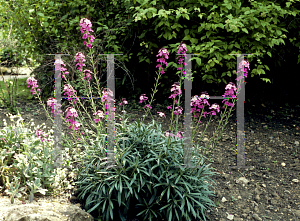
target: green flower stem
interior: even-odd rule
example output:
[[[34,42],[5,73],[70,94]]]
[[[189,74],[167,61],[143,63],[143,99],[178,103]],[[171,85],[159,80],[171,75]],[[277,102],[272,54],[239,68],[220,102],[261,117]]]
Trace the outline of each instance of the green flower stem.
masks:
[[[170,128],[170,133],[171,131],[173,119],[174,107],[174,101],[173,103],[172,114]],[[170,140],[171,136],[169,134],[168,139],[167,148],[167,152],[168,154],[169,143],[170,145]]]
[[[194,135],[193,133],[192,137],[195,137],[196,132],[199,124],[199,122],[201,119],[204,109],[204,108],[203,106],[201,113],[197,122],[196,129],[194,129]],[[209,125],[210,121],[210,119],[203,133],[200,138],[201,139],[205,133],[206,130],[208,125]],[[194,127],[194,121],[192,121],[193,125],[193,129]],[[210,118],[211,120],[211,117]]]
[[[177,129],[178,123],[179,113],[176,117],[176,130],[175,130],[177,134]],[[178,101],[178,106],[180,106],[180,99],[182,95],[182,94],[177,95],[179,96]],[[172,118],[173,120],[174,106],[175,102],[175,98],[174,97],[173,108],[172,114]],[[184,72],[181,71],[180,81],[179,84],[180,82],[180,86],[181,88],[182,77],[182,73]],[[180,70],[183,70],[183,66],[182,69]],[[171,124],[172,126],[172,123]]]
[[[209,121],[206,125],[206,127],[200,139],[201,139],[203,135],[204,135],[207,128],[211,120],[212,115],[211,117],[210,115],[210,120]],[[200,118],[199,120],[200,120],[203,112],[204,108],[203,107],[201,114],[199,118]],[[193,141],[193,140],[192,138],[191,141],[191,145]],[[197,127],[199,124],[200,123],[197,123]],[[194,121],[193,123],[193,128],[194,126]],[[195,132],[196,134],[196,129],[194,130]],[[170,165],[168,168],[169,170]],[[194,137],[193,135],[192,137]],[[183,145],[183,142],[182,143]]]
[[[93,121],[90,116],[87,112],[83,105],[81,103],[79,98],[79,102],[81,106],[82,106],[86,113],[89,117],[94,127],[96,128],[97,132],[98,134],[99,132],[99,126],[94,125]],[[86,91],[89,91],[89,93],[91,96],[92,97],[91,87],[90,86],[90,81],[89,84],[89,90],[87,90],[86,83],[84,80],[84,86]],[[91,59],[94,71],[95,74],[95,68],[93,60],[93,54],[91,49],[90,48]],[[85,130],[85,127],[81,120],[83,118],[85,122],[86,122],[82,115],[81,114],[81,112],[78,114],[81,115],[81,117],[79,117],[79,120]],[[95,78],[97,82],[98,90],[99,94],[100,94],[100,98],[102,98],[101,92],[100,92],[99,83],[97,78]],[[95,103],[94,105],[93,99],[90,99],[92,103],[92,107],[94,111],[95,112],[96,112]],[[83,77],[83,68],[80,73],[81,77],[82,79]],[[105,106],[103,102],[102,101],[103,111],[105,108]],[[108,118],[107,114],[106,116],[106,120]],[[76,107],[78,108],[77,104],[76,102]],[[77,98],[76,94],[75,97]],[[88,95],[87,95],[88,97],[90,96]],[[90,125],[88,124],[87,124],[88,126]],[[92,128],[90,127],[89,127],[90,129]],[[102,130],[102,127],[101,128]],[[81,137],[82,139],[82,136]]]
[[[142,120],[142,124],[143,123],[145,118],[147,115],[148,111],[150,111],[150,108],[151,105],[153,101],[154,96],[157,91],[156,89],[158,85],[158,81],[161,75],[160,70],[158,76],[158,78],[157,76],[155,87],[154,92],[151,97],[151,100],[149,104],[149,108],[148,106],[145,114]],[[154,120],[153,115],[152,116],[151,111],[150,113],[151,115],[153,120]]]
[[[215,148],[216,142],[219,140],[224,129],[227,124],[229,116],[233,107],[231,107],[229,114],[228,114],[225,122],[223,128],[222,126],[222,131],[220,133],[217,138],[217,141],[215,142],[214,143],[213,149],[212,150],[208,157],[209,158],[212,152]],[[218,131],[218,129],[220,125],[220,122],[219,125],[216,131]],[[206,160],[203,162],[206,162],[207,158]]]
[[[225,109],[225,110],[222,116],[221,121],[219,121],[219,124],[217,129],[215,130],[213,138],[211,139],[209,143],[206,147],[210,147],[208,146],[212,143],[211,142],[213,139],[216,133],[216,131],[218,131],[220,124],[221,123],[225,112],[227,108],[227,105]],[[203,157],[205,154],[207,150],[207,148],[205,148],[205,150],[201,158],[198,162],[197,165],[199,165],[199,164],[203,158]],[[204,132],[200,139],[199,139],[197,144],[196,143],[196,147],[198,143],[199,143],[201,139],[205,132],[204,130]],[[225,124],[225,126],[227,122],[226,120]],[[207,129],[207,127],[209,123],[208,123],[206,127]],[[205,162],[203,164],[207,161],[205,159]],[[211,115],[210,119],[212,117]]]
[[[142,124],[144,120],[146,115],[148,112],[150,106],[151,106],[154,96],[157,91],[156,89],[158,85],[158,81],[161,75],[161,71],[159,69],[159,73],[156,81],[154,92],[152,95],[151,100],[149,104],[149,108],[148,106],[147,111],[142,121]],[[168,154],[169,143],[170,141],[170,136],[168,136],[167,151]],[[174,102],[173,104],[172,119],[173,119],[174,106]],[[171,119],[171,123],[170,130],[172,126],[172,122],[173,122]],[[152,117],[153,118],[152,114],[151,113],[150,111],[150,113]],[[161,157],[161,156],[162,155],[158,156]],[[173,154],[174,156],[174,151]],[[162,63],[161,64],[162,66]]]
[[[174,113],[175,101],[175,97],[173,100],[172,114],[170,128],[169,130],[172,131],[172,126]],[[178,123],[179,113],[176,117],[176,128],[175,133],[177,133],[177,129]],[[182,95],[180,93],[179,95],[178,102],[178,106],[180,106],[180,99]],[[167,150],[168,150],[170,138],[170,135],[169,137],[167,146]],[[181,86],[181,82],[182,74],[182,70],[181,72],[180,83],[180,88]],[[173,155],[174,157],[174,153],[173,151]]]
[[[175,99],[174,97],[173,102],[172,115],[171,120],[170,131],[172,131],[172,126],[174,111]],[[176,128],[175,133],[177,133],[178,122],[179,114],[176,117]],[[178,102],[178,106],[180,106],[180,99],[182,95],[183,94],[179,94]],[[180,79],[180,88],[181,86],[182,78],[182,74],[183,72],[181,71],[181,75],[179,81]],[[170,138],[168,140],[168,144],[166,144],[169,145]],[[167,146],[167,150],[168,150],[168,146]],[[174,153],[173,151],[173,155],[174,157]],[[191,142],[192,144],[192,139]],[[182,70],[184,69],[180,69]],[[202,111],[203,113],[203,110]],[[183,142],[182,143],[183,145]],[[170,165],[169,166],[170,168]]]
[[[52,118],[50,116],[43,103],[41,100],[40,96],[38,95],[36,89],[34,88],[35,91],[38,96],[38,97],[40,101],[41,107],[42,105],[45,111],[48,116],[48,117],[52,122],[54,125],[54,122]],[[68,138],[67,140],[66,135],[63,135],[63,138],[66,139],[64,140],[68,142]],[[66,121],[64,118],[65,122],[66,122]]]
[[[219,140],[220,136],[222,133],[224,129],[224,128],[227,124],[229,116],[232,110],[234,105],[233,106],[232,105],[229,113],[227,117],[223,127],[222,126],[222,130],[218,136],[217,141]],[[220,119],[218,127],[215,131],[213,138],[215,137],[216,130],[217,132],[220,126],[220,122],[221,123],[224,116],[224,113],[225,113],[227,109],[227,105],[226,104],[225,110],[223,113],[221,120]],[[215,143],[214,141],[214,145],[209,155],[205,160],[203,164],[205,163],[207,159],[209,158],[212,152],[215,148],[216,141]],[[198,162],[197,164],[198,166],[203,158],[203,155],[205,155],[205,154],[207,150],[206,148],[204,152],[204,153],[199,161]],[[236,99],[235,98],[233,104],[237,103],[236,102]],[[210,144],[212,140],[211,140],[209,144],[208,143],[208,148]],[[200,138],[198,142],[197,145],[200,141]],[[192,172],[194,171],[196,167],[195,167]],[[202,134],[201,138],[203,136]],[[238,94],[239,90],[237,93]],[[203,135],[205,132],[204,130],[204,132]]]
[[[158,78],[157,78],[154,91],[154,95],[153,93],[151,99],[148,109],[147,107],[147,111],[142,121],[142,124],[144,120],[146,115],[147,115],[149,107],[150,107],[153,100],[154,96],[157,91],[158,90],[156,90],[159,78],[161,75],[161,70],[159,70]],[[173,121],[174,112],[175,100],[177,98],[174,98],[173,103],[172,112],[170,128],[169,127],[170,131],[172,131],[172,127]],[[177,115],[176,118],[176,132],[177,134],[178,121],[179,115]],[[168,150],[170,142],[170,137],[169,135],[167,146],[167,153],[168,151]],[[178,106],[180,106],[180,99],[182,95],[180,94],[179,93]],[[183,73],[181,70],[180,82],[180,86],[181,86],[182,78],[181,80],[182,76],[182,72]],[[152,117],[153,118],[152,114],[151,113],[150,111],[150,113]],[[173,157],[174,155],[174,150],[173,152]],[[161,64],[162,66],[162,61]]]
[[[222,133],[224,129],[227,124],[229,116],[232,110],[233,106],[232,106],[228,115],[227,116],[226,120],[223,127],[222,126],[222,130],[218,136],[217,141],[219,140],[220,136]],[[216,131],[218,131],[219,128],[227,108],[227,104],[223,113],[221,120],[219,122],[218,128],[216,130],[213,137],[210,142],[207,146],[209,147],[210,144],[214,137],[215,137]],[[216,141],[215,143],[214,141],[214,145],[208,157],[208,158],[207,157],[202,165],[204,164],[210,156],[212,152],[215,148]],[[203,157],[205,154],[207,150],[206,148],[204,152],[204,153],[201,158],[196,165],[198,166],[203,158]],[[197,145],[200,141],[200,138],[198,142]],[[194,171],[196,167],[195,167],[192,172]],[[235,105],[235,101],[234,99],[234,103]]]

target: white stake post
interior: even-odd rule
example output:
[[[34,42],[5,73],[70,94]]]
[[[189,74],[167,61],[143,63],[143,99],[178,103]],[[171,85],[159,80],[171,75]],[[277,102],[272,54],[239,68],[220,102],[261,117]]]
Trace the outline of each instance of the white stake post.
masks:
[[[115,142],[115,113],[114,108],[115,90],[115,86],[114,59],[114,55],[124,55],[122,54],[99,54],[102,55],[107,55],[107,85],[108,91],[112,91],[112,97],[108,96],[111,98],[110,103],[110,108],[108,108],[108,124],[107,133],[108,131],[107,140],[108,144],[107,151],[108,165],[107,169],[114,167],[116,167],[115,162],[114,152]]]
[[[245,123],[244,118],[244,113],[245,93],[245,89],[244,64],[242,64],[242,69],[239,71],[239,65],[244,59],[244,55],[250,55],[248,54],[229,54],[232,55],[237,55],[237,73],[240,71],[238,75],[236,76],[240,77],[241,84],[240,85],[241,87],[240,91],[237,96],[237,106],[236,110],[237,122],[237,166],[228,167],[231,169],[250,168],[254,168],[254,166],[245,166],[245,134],[244,127]],[[236,85],[238,85],[238,81],[237,79],[237,83]],[[238,86],[237,86],[237,90],[239,90]]]
[[[54,128],[54,136],[56,151],[56,155],[54,158],[54,167],[57,168],[62,168],[63,161],[62,158],[62,141],[61,136],[62,130],[61,119],[62,121],[61,110],[61,63],[59,62],[61,59],[61,55],[70,55],[68,54],[46,54],[49,55],[55,55],[55,83],[54,96],[56,100],[57,104],[54,108],[54,112],[56,115],[54,120],[54,124],[56,125]]]

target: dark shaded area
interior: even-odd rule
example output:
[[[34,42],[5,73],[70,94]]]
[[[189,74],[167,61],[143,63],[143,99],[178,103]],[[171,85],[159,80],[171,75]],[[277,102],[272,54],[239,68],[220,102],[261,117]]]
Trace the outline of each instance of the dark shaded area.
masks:
[[[268,66],[271,71],[265,70],[266,74],[258,75],[251,77],[251,70],[255,68],[255,63],[250,63],[250,70],[246,79],[245,96],[246,96],[245,103],[249,103],[253,105],[267,101],[272,102],[275,104],[282,105],[287,103],[291,105],[299,103],[300,90],[299,89],[299,77],[297,74],[300,64],[297,64],[299,51],[287,40],[286,45],[276,46],[273,52],[271,59],[267,54],[261,60],[263,64]],[[126,80],[126,91],[122,85],[117,90],[116,97],[120,100],[124,97],[138,101],[140,95],[145,93],[149,101],[156,82],[158,68],[150,66],[148,69],[144,69],[147,67],[145,62],[138,63],[138,58],[134,58],[127,66],[132,73],[139,73],[133,75],[135,76],[134,91],[130,82]],[[170,88],[173,83],[180,79],[174,70],[170,68],[159,80],[160,85],[157,88],[158,92],[155,95],[156,102],[161,104],[170,103],[172,100],[168,98],[171,94]],[[200,95],[202,91],[207,91],[210,96],[220,96],[224,94],[226,85],[222,81],[220,84],[216,82],[210,84],[202,81],[200,75],[194,75],[194,79],[192,92],[192,96],[196,95]],[[236,85],[236,76],[225,76],[226,82],[234,82]],[[175,54],[169,56],[168,62],[172,61],[176,61]],[[265,82],[259,78],[269,78],[271,82]],[[226,64],[220,70],[220,72],[226,71]],[[162,84],[166,88],[167,86],[167,90],[163,90]],[[182,103],[184,100],[184,95],[181,99]],[[157,58],[153,54],[153,60]],[[180,89],[184,90],[183,84]],[[215,101],[220,104],[216,99]]]

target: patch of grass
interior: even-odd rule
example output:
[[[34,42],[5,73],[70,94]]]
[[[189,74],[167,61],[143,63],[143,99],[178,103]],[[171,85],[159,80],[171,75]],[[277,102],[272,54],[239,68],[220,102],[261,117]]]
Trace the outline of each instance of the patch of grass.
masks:
[[[5,80],[11,94],[12,97],[12,91],[14,94],[15,86],[16,88],[16,97],[13,97],[15,99],[27,99],[31,97],[32,93],[30,92],[30,88],[27,87],[27,81],[26,83],[27,78],[26,76],[26,78],[22,78],[14,80],[14,78],[13,78],[6,80]],[[0,96],[8,99],[8,92],[5,86],[5,84],[3,80],[1,81],[0,82]],[[0,99],[0,104],[3,105],[3,101],[1,100]],[[1,80],[1,75],[0,78]],[[12,90],[13,88],[13,91]]]

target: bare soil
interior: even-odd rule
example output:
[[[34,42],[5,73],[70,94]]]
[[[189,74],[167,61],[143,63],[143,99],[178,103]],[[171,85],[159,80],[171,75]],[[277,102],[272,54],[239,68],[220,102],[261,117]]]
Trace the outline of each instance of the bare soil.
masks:
[[[270,103],[261,103],[260,105],[254,106],[245,105],[245,141],[245,152],[246,166],[255,166],[251,169],[230,169],[231,166],[236,166],[237,153],[236,152],[236,143],[237,129],[235,113],[235,108],[223,132],[222,138],[218,143],[211,157],[211,166],[218,174],[211,177],[216,183],[211,183],[214,188],[215,195],[212,199],[218,207],[208,211],[207,216],[212,220],[218,220],[222,221],[229,220],[286,220],[295,221],[300,220],[300,169],[299,154],[300,150],[299,146],[300,136],[300,105],[286,106],[277,106]],[[36,126],[45,123],[47,127],[46,132],[53,127],[52,121],[48,119],[43,107],[36,101],[18,100],[17,107],[22,109],[21,116],[27,124],[32,118]],[[169,130],[171,115],[169,110],[158,108],[154,104],[154,108],[151,111],[152,115],[156,115],[153,119],[162,124],[162,129]],[[214,121],[210,122],[204,137],[210,139],[218,124],[220,118],[218,114],[213,117]],[[126,107],[127,114],[134,114],[135,116],[129,122],[142,117],[144,110],[130,109]],[[194,139],[194,142],[198,142],[199,136],[203,131],[209,118],[202,118],[203,126],[197,130],[197,134]],[[7,108],[0,108],[0,122],[2,123],[4,118],[9,125],[11,120],[5,115]],[[158,111],[162,111],[166,114],[167,118],[156,117]],[[148,115],[143,123],[152,122],[152,117]],[[63,132],[68,132],[67,125],[63,124]],[[203,138],[199,144],[204,146],[207,142]],[[183,125],[183,117],[181,116],[178,121]],[[63,105],[62,109],[65,110],[66,106]],[[143,220],[137,218],[131,220]],[[119,114],[120,110],[115,112]]]

